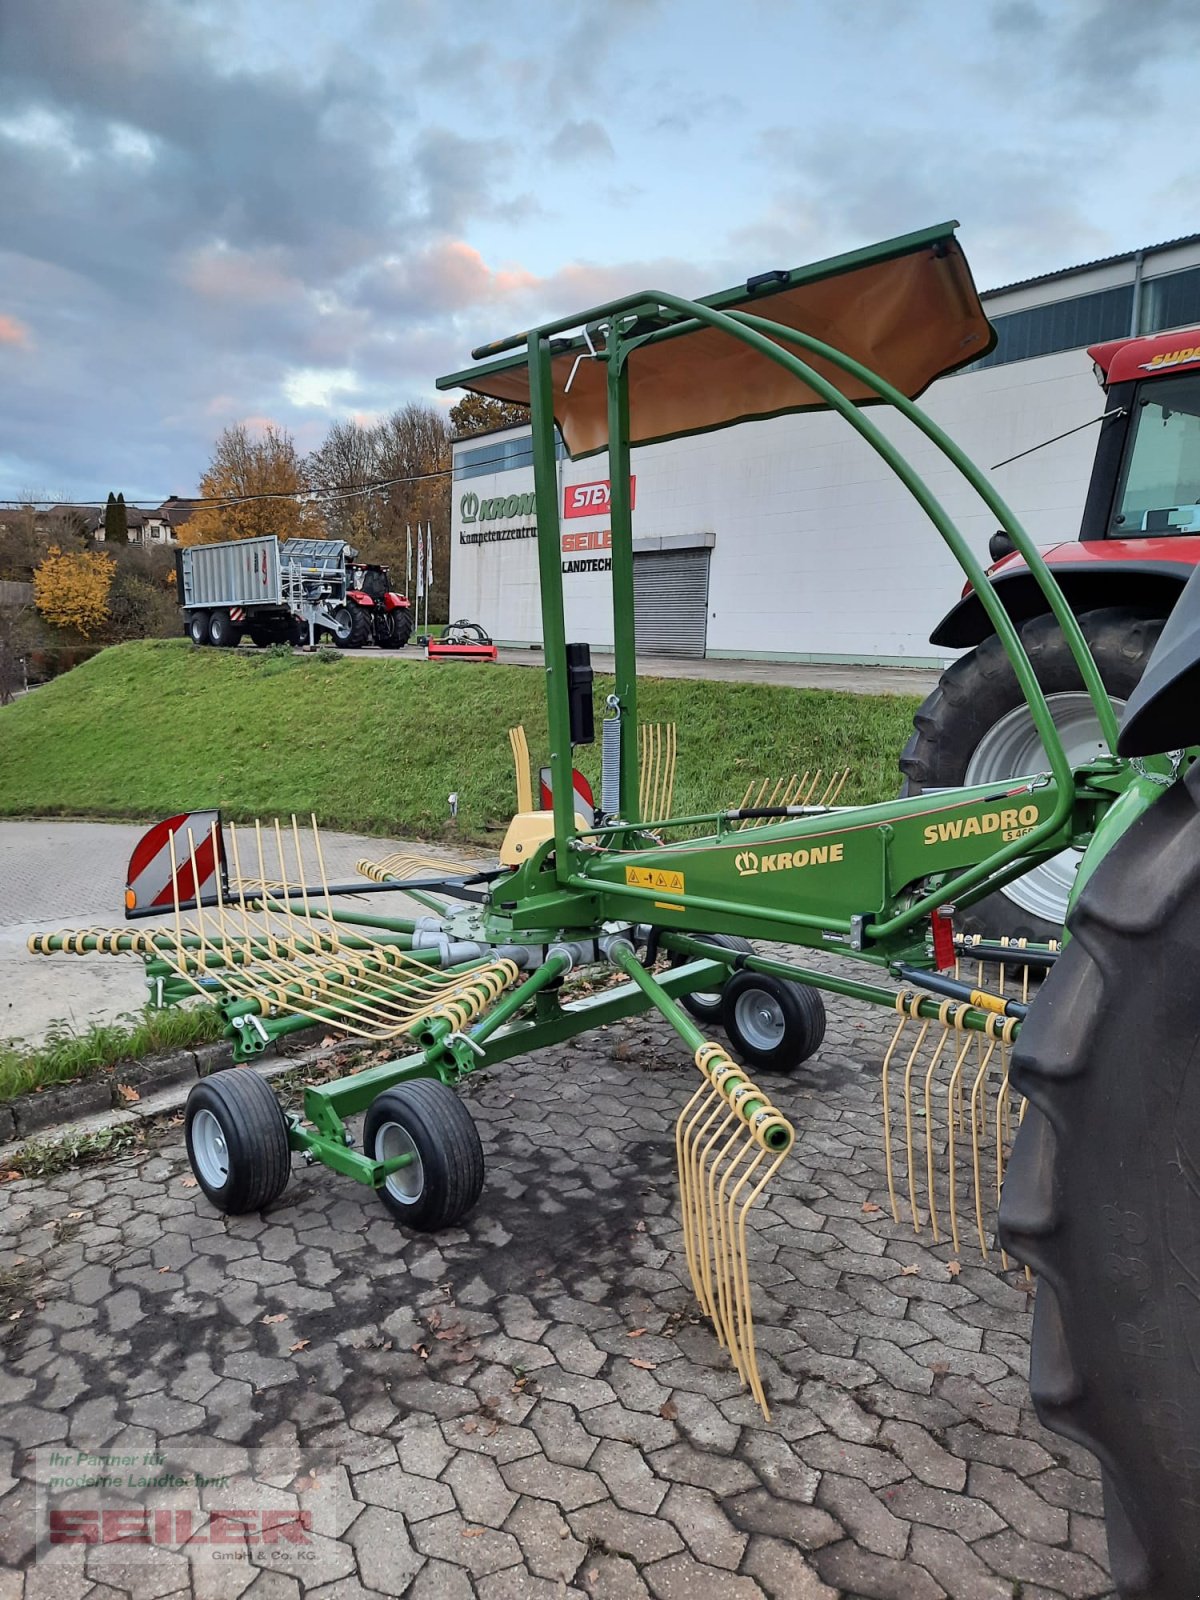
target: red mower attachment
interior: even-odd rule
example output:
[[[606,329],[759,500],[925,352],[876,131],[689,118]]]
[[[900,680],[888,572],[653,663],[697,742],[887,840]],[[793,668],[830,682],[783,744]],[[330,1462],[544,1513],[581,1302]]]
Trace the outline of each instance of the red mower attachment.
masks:
[[[472,660],[496,662],[498,658],[497,648],[481,626],[464,619],[447,625],[439,639],[429,638],[426,644],[427,658],[431,660]]]

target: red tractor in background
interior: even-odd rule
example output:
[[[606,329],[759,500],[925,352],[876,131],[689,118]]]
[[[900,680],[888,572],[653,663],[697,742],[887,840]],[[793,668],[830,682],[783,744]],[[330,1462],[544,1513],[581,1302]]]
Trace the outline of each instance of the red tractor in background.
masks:
[[[391,589],[389,567],[375,563],[352,563],[347,570],[347,602],[353,621],[352,635],[347,642],[348,647],[355,648],[372,643],[383,649],[395,649],[407,645],[413,630],[413,619],[409,599]]]
[[[1042,552],[1082,627],[1106,686],[1119,712],[1142,675],[1163,626],[1200,558],[1200,327],[1179,332],[1114,340],[1088,349],[1107,397],[1079,539],[1045,548]],[[906,794],[1009,779],[1046,770],[1046,758],[1009,660],[970,584],[930,637],[938,647],[970,649],[947,669],[914,718],[914,731],[900,759]],[[1100,729],[1065,640],[1028,568],[1000,532],[991,540],[989,580],[1015,620],[1073,764],[1105,751]],[[1015,880],[956,918],[962,929],[1043,941],[1058,934],[1081,853],[1070,849]]]

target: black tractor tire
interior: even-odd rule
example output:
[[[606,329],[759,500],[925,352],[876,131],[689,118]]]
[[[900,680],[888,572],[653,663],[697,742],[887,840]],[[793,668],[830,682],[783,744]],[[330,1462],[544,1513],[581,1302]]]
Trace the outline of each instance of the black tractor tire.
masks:
[[[348,602],[343,606],[336,607],[331,613],[340,624],[334,634],[334,641],[340,649],[357,649],[371,642],[373,628],[371,612],[353,602]]]
[[[726,985],[722,984],[718,991],[700,991],[681,997],[680,1003],[699,1023],[716,1025],[720,1023],[722,1012],[722,995]],[[753,955],[754,947],[749,941],[739,936],[701,933],[696,935],[698,939],[725,949]]]
[[[210,643],[215,647],[230,648],[236,647],[240,642],[243,630],[241,624],[235,624],[227,610],[215,610],[210,615],[208,629]]]
[[[1110,1562],[1116,1588],[1128,1600],[1193,1600],[1200,1591],[1200,1080],[1200,995],[1195,982],[1196,949],[1200,946],[1200,766],[1195,766],[1126,831],[1084,887],[1069,919],[1070,940],[1041,989],[1014,1047],[1010,1081],[1029,1101],[1003,1187],[999,1226],[1003,1247],[1038,1273],[1030,1384],[1042,1423],[1091,1449],[1102,1464]]]
[[[950,666],[914,717],[914,731],[900,759],[905,796],[967,783],[972,760],[985,737],[1025,701],[1002,643],[993,635]],[[1150,610],[1108,606],[1079,614],[1079,621],[1110,697],[1124,703],[1142,676],[1165,620]],[[956,914],[958,931],[1042,942],[1059,937],[1062,918],[1041,915],[1021,903],[1023,879]],[[1082,694],[1084,685],[1064,636],[1054,618],[1049,615],[1029,619],[1019,631],[1043,691],[1048,697]],[[987,772],[977,780],[983,782],[1028,774]]]
[[[742,969],[728,980],[722,992],[722,1026],[741,1061],[756,1069],[787,1073],[796,1069],[816,1053],[825,1035],[826,1011],[820,991],[798,983]]]
[[[417,1162],[396,1172],[377,1192],[396,1222],[419,1232],[433,1232],[455,1226],[478,1202],[484,1184],[484,1156],[478,1130],[458,1096],[438,1080],[417,1079],[381,1093],[370,1105],[364,1121],[364,1149],[371,1159],[385,1159],[398,1154],[415,1154]]]
[[[194,645],[200,646],[209,644],[209,613],[205,611],[193,611],[188,614],[187,631],[189,637]]]
[[[412,613],[410,609],[395,609],[390,614],[393,623],[394,643],[394,648],[402,648],[407,645],[412,635],[414,626]]]
[[[381,611],[376,613],[374,620],[374,643],[381,649],[394,649],[399,648],[399,641],[396,634],[395,625],[395,614]]]
[[[189,1162],[201,1189],[214,1206],[226,1214],[242,1214],[259,1211],[279,1197],[289,1181],[291,1162],[287,1122],[271,1087],[249,1067],[215,1074],[196,1084],[189,1093],[185,1111],[185,1138]]]

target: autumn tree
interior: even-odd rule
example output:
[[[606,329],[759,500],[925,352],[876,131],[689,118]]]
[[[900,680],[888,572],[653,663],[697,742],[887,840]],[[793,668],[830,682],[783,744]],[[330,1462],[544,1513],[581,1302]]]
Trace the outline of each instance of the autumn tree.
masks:
[[[415,547],[417,527],[429,525],[433,531],[435,581],[431,593],[430,617],[445,616],[448,603],[450,494],[450,431],[445,413],[434,407],[411,402],[375,424],[334,422],[322,447],[307,458],[305,465],[311,486],[322,492],[321,511],[328,537],[345,538],[365,560],[389,564],[394,588],[405,588],[407,533],[411,530]],[[344,490],[377,485],[363,494],[345,495]]]
[[[99,552],[66,552],[53,544],[33,574],[34,603],[39,613],[49,622],[61,627],[73,629],[85,637],[101,632],[108,619],[108,599],[116,564],[110,555]]]
[[[461,438],[510,426],[527,425],[530,421],[530,410],[524,406],[468,391],[449,411],[450,427],[455,438]]]
[[[179,543],[189,545],[272,535],[282,538],[320,534],[319,521],[304,499],[308,490],[304,466],[289,432],[269,424],[259,436],[252,436],[244,423],[225,429],[217,442],[210,465],[200,481],[200,499],[214,503],[199,505],[190,519],[178,529]]]

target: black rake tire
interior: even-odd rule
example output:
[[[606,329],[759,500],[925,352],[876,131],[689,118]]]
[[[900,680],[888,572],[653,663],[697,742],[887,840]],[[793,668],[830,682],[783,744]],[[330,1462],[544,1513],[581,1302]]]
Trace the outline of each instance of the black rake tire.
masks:
[[[681,997],[680,1004],[695,1020],[707,1024],[719,1024],[722,1016],[722,996],[725,985],[716,991],[700,991]],[[747,954],[753,954],[753,946],[747,939],[737,936],[701,933],[695,936],[700,940],[729,950]]]
[[[194,611],[189,613],[187,627],[188,635],[194,645],[200,646],[209,644],[209,613],[205,611]]]
[[[270,1086],[249,1067],[219,1073],[196,1084],[189,1093],[185,1113],[185,1138],[190,1166],[203,1192],[217,1208],[228,1215],[257,1212],[279,1197],[290,1179],[291,1157],[286,1119]]]
[[[900,759],[906,796],[963,784],[981,740],[1026,702],[999,637],[993,635],[948,668],[914,717],[914,731]],[[1109,606],[1081,613],[1078,618],[1109,695],[1125,702],[1144,673],[1165,620],[1151,611]],[[955,914],[958,931],[1043,941],[1058,937],[1062,922],[1040,914],[1012,897],[1024,893],[1019,882]],[[1052,615],[1027,620],[1019,633],[1043,690],[1048,696],[1082,694],[1082,681],[1064,636]],[[979,781],[1002,781],[989,771]]]
[[[1101,1462],[1110,1560],[1114,1582],[1125,1600],[1193,1600],[1200,1591],[1200,996],[1195,957],[1200,946],[1200,764],[1129,828],[1086,884],[1069,918],[1071,938],[1042,987],[1014,1048],[1010,1081],[1029,1101],[1004,1183],[999,1234],[1006,1250],[1038,1273],[1031,1360],[1031,1388],[1039,1417],[1048,1428],[1085,1445]]]
[[[746,970],[734,973],[722,990],[722,1026],[739,1058],[746,1064],[756,1069],[787,1073],[796,1069],[816,1053],[824,1038],[827,1017],[821,992],[805,985]]]
[[[418,1079],[381,1093],[370,1105],[364,1121],[364,1150],[372,1159],[387,1159],[399,1154],[415,1154],[417,1162],[396,1172],[378,1191],[381,1200],[397,1222],[416,1231],[434,1232],[454,1226],[476,1206],[484,1185],[484,1154],[476,1126],[458,1096],[439,1081]]]

